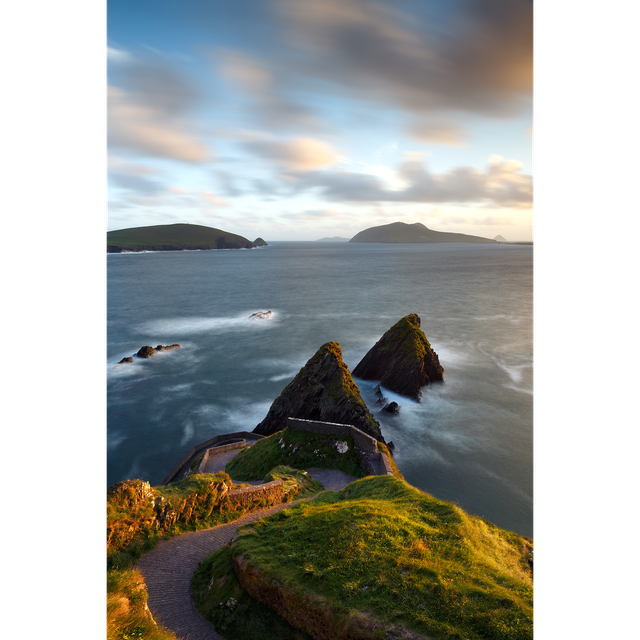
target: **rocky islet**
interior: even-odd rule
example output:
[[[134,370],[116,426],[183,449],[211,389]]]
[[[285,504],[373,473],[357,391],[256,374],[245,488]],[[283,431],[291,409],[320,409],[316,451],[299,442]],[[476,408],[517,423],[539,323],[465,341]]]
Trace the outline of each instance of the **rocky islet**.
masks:
[[[377,380],[384,388],[417,401],[422,398],[422,388],[434,382],[443,380],[444,370],[435,351],[431,347],[422,330],[420,317],[416,314],[411,314],[404,317],[389,329],[369,351],[353,370],[353,377],[365,380]]]

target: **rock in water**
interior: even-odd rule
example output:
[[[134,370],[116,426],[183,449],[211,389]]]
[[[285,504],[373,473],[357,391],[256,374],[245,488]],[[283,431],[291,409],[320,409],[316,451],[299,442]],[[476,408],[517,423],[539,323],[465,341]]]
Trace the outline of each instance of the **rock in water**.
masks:
[[[328,342],[319,349],[273,403],[265,419],[254,429],[255,434],[270,435],[285,428],[288,417],[352,425],[384,443],[378,423],[368,409],[360,395],[359,390],[342,358],[341,348],[338,343]]]
[[[273,313],[270,309],[269,311],[263,312],[258,312],[254,313],[247,318],[247,319],[251,320],[255,320],[257,319],[262,320],[271,318],[273,315]]]
[[[137,357],[142,358],[148,358],[154,356],[156,353],[156,349],[150,346],[144,346],[140,348],[136,354]]]
[[[391,402],[382,407],[382,411],[384,411],[393,415],[398,415],[400,412],[400,406],[395,402]]]
[[[353,371],[353,376],[365,380],[378,380],[383,387],[401,395],[407,396],[415,400],[421,400],[421,388],[435,381],[442,381],[444,372],[437,355],[432,349],[420,327],[421,320],[417,314],[410,314],[391,327],[363,358]]]

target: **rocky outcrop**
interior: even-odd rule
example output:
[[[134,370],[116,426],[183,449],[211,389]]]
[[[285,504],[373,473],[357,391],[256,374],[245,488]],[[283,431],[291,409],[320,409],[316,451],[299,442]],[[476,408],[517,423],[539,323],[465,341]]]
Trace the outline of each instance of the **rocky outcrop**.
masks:
[[[253,431],[258,434],[270,435],[285,428],[289,417],[318,421],[352,425],[380,441],[384,442],[379,425],[360,396],[360,392],[343,360],[340,345],[334,342],[329,342],[322,346],[272,404],[266,417]]]
[[[268,244],[265,240],[260,237],[257,237],[253,242],[253,243],[256,247],[261,246],[268,246]]]
[[[393,401],[388,404],[384,405],[381,411],[383,411],[392,415],[398,415],[400,412],[400,406],[395,402]]]
[[[262,312],[258,312],[254,313],[246,319],[253,320],[262,320],[271,318],[273,316],[273,312],[269,310],[270,311]]]
[[[420,401],[423,387],[435,381],[442,381],[444,372],[437,355],[432,349],[420,327],[421,322],[418,314],[411,314],[403,318],[388,330],[353,370],[353,376],[365,380],[378,380],[382,386],[391,391]]]
[[[167,351],[179,348],[181,348],[180,344],[165,345],[158,345],[154,348],[150,346],[144,346],[139,349],[134,356],[139,358],[146,359],[154,356],[159,352]],[[118,362],[118,364],[133,363],[134,361],[133,357],[125,357]]]

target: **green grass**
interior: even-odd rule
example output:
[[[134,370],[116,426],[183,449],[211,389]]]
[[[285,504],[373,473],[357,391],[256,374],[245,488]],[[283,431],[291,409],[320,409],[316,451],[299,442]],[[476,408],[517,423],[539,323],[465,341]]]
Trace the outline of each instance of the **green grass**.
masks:
[[[253,445],[242,450],[226,466],[226,470],[232,478],[239,480],[259,480],[272,469],[280,465],[284,465],[300,470],[315,468],[336,469],[359,478],[367,475],[360,465],[360,459],[355,450],[352,438],[345,436],[325,436],[288,428],[260,440]],[[345,453],[339,453],[334,445],[338,441],[346,441],[349,448]]]
[[[145,607],[148,598],[148,594],[141,574],[135,570],[110,571],[107,575],[107,640],[136,640],[140,639],[151,640],[178,640],[176,635],[162,626],[155,624]]]
[[[294,629],[285,621],[266,606],[250,598],[240,586],[235,575],[231,560],[229,547],[224,547],[200,563],[194,575],[191,587],[191,594],[196,606],[203,616],[213,624],[216,630],[228,640],[311,640],[311,636]]]
[[[311,497],[324,490],[324,486],[303,471],[300,471],[284,465],[279,465],[266,474],[262,481],[266,483],[278,479],[282,479],[285,485],[285,492],[289,500],[294,499],[299,499]]]
[[[312,501],[301,503],[275,515],[242,528],[232,551],[234,556],[243,555],[250,566],[257,566],[261,574],[282,583],[284,590],[295,590],[310,601],[324,599],[336,619],[343,622],[365,612],[388,627],[395,625],[439,638],[474,640],[523,640],[532,638],[532,575],[527,560],[530,544],[528,540],[466,513],[455,505],[436,499],[393,477],[367,477],[338,492],[325,492]]]

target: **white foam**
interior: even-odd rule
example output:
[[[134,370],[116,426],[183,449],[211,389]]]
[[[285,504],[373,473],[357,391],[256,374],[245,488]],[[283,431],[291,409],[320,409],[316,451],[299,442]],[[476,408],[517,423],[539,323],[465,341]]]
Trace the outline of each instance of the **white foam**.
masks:
[[[181,446],[185,446],[189,442],[193,436],[195,432],[193,424],[190,419],[187,419],[184,425],[183,434],[180,444]]]
[[[222,333],[233,330],[262,330],[273,326],[279,315],[274,310],[272,318],[258,322],[247,321],[250,315],[261,310],[250,310],[239,315],[228,317],[177,317],[154,320],[143,323],[136,328],[138,333],[157,335],[185,335],[201,333]]]
[[[124,435],[118,432],[113,432],[108,434],[107,448],[110,453],[119,446],[123,442],[128,438]]]

